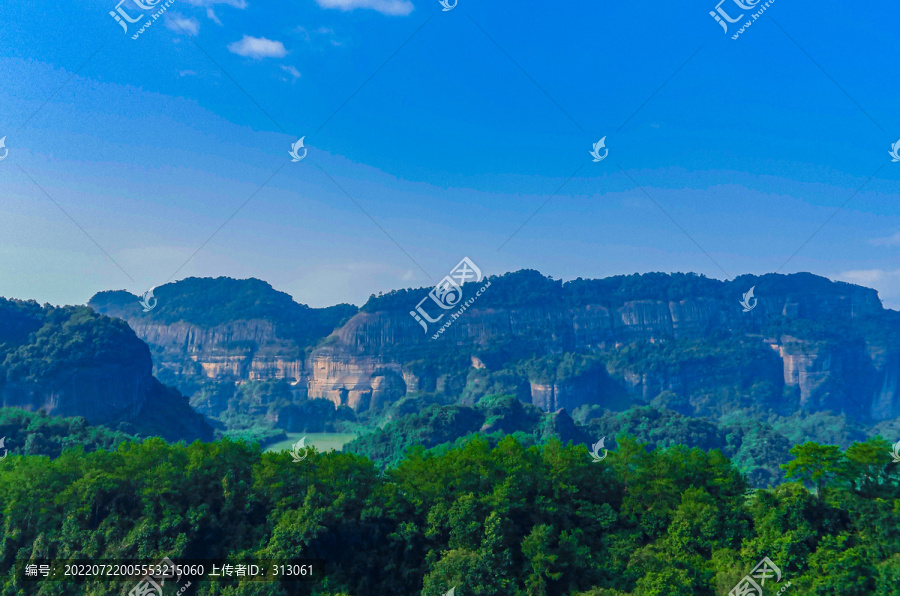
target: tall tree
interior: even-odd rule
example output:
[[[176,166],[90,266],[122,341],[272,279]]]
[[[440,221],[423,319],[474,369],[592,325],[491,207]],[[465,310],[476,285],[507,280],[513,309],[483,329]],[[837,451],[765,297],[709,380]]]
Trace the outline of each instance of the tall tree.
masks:
[[[803,483],[810,482],[815,486],[817,496],[821,501],[826,484],[840,473],[845,459],[838,446],[830,445],[821,445],[812,442],[808,442],[801,445],[796,445],[788,451],[795,458],[790,462],[781,466],[785,470],[787,478],[799,478]]]

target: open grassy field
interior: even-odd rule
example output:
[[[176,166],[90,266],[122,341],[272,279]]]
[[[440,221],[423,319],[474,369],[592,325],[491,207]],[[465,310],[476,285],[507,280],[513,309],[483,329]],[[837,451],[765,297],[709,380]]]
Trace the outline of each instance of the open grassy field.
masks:
[[[266,452],[285,451],[289,451],[294,443],[304,436],[307,436],[305,446],[314,446],[320,452],[340,450],[344,444],[356,438],[355,434],[335,433],[287,433],[289,439],[272,444],[266,448]]]

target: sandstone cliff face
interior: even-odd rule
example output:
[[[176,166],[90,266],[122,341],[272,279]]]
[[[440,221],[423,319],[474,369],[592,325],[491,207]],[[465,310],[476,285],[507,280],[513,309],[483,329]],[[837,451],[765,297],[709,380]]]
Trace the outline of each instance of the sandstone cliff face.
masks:
[[[337,406],[345,405],[357,410],[379,409],[405,395],[407,390],[400,365],[372,357],[354,358],[325,349],[313,356],[310,364],[311,374],[308,393],[309,397],[329,399]]]
[[[787,386],[799,388],[800,407],[811,411],[828,410],[845,413],[855,417],[869,416],[875,419],[891,418],[900,415],[900,410],[894,409],[889,398],[885,401],[883,382],[879,379],[892,371],[886,370],[878,371],[865,346],[843,345],[816,345],[791,337],[784,336],[777,348],[784,364],[784,381]]]
[[[870,362],[875,370],[874,380],[875,388],[870,409],[870,416],[875,420],[883,420],[900,416],[900,349],[890,350],[875,349],[869,351]]]
[[[447,390],[450,377],[408,362],[432,358],[444,346],[465,350],[513,339],[528,342],[538,354],[572,351],[612,352],[633,342],[699,339],[724,330],[737,336],[760,336],[774,320],[798,319],[850,321],[883,313],[876,291],[802,274],[736,280],[705,295],[673,300],[641,299],[566,307],[560,300],[542,305],[509,305],[489,297],[500,284],[490,288],[437,339],[431,339],[439,324],[425,332],[409,313],[418,301],[412,297],[390,309],[359,311],[306,358],[303,348],[280,336],[276,325],[268,319],[252,318],[208,326],[183,323],[160,324],[131,314],[126,318],[139,336],[152,346],[157,366],[182,374],[194,374],[217,380],[288,379],[307,385],[309,398],[322,398],[359,410],[382,407],[408,393]],[[840,411],[882,420],[900,415],[900,346],[824,346],[788,338],[775,338],[769,343],[781,359],[783,383],[799,392],[799,407]],[[531,402],[548,412],[602,400],[601,379],[590,377],[531,383],[525,390]],[[663,375],[643,370],[618,370],[619,383],[635,397],[646,401],[663,391],[689,392],[696,380],[687,375]],[[772,283],[757,287],[755,308],[746,314],[739,303],[742,293],[754,284]],[[473,359],[473,368],[485,365]]]
[[[560,409],[564,409],[569,412],[582,405],[600,403],[602,382],[600,371],[596,371],[579,376],[551,383],[542,383],[530,382],[531,403],[546,412],[554,412]]]
[[[644,300],[626,302],[616,309],[594,304],[575,308],[530,307],[512,308],[470,308],[436,341],[404,312],[360,312],[334,334],[329,348],[315,352],[310,360],[314,368],[311,394],[351,405],[347,392],[366,395],[372,391],[371,381],[377,368],[394,370],[403,375],[407,391],[432,391],[440,387],[441,379],[419,377],[404,369],[400,361],[384,356],[395,351],[398,345],[409,349],[432,347],[434,341],[456,346],[477,346],[493,339],[515,336],[538,337],[552,349],[583,349],[606,352],[633,341],[651,341],[682,338],[699,338],[723,328],[738,332],[757,332],[776,317],[837,317],[849,320],[882,312],[876,292],[858,287],[844,295],[764,296],[750,313],[743,313],[740,305],[709,298],[668,302]],[[828,410],[877,419],[900,417],[900,348],[887,354],[869,354],[863,345],[824,348],[785,337],[772,345],[782,359],[784,384],[799,388],[801,409]],[[589,377],[553,383],[530,383],[531,402],[547,412],[599,401],[597,377]],[[622,371],[627,389],[646,401],[662,391],[680,391],[690,379],[660,376],[641,371]]]
[[[616,308],[594,305],[572,308],[535,306],[503,308],[482,308],[476,303],[436,340],[431,339],[432,330],[426,334],[408,313],[394,311],[360,312],[334,334],[346,351],[359,354],[381,354],[397,346],[428,345],[434,341],[463,345],[507,336],[533,336],[545,338],[555,346],[572,349],[586,347],[602,349],[612,348],[618,343],[659,338],[700,337],[715,330],[758,330],[775,318],[780,316],[812,318],[834,316],[848,319],[881,313],[881,305],[874,290],[860,289],[846,296],[809,296],[802,299],[790,295],[760,299],[756,309],[744,314],[738,302],[728,303],[712,298],[701,298],[671,302],[646,300],[630,301]]]
[[[140,338],[152,346],[159,355],[157,361],[159,365],[180,374],[199,369],[204,376],[213,379],[253,380],[258,379],[281,378],[297,380],[305,376],[305,360],[300,356],[298,347],[276,335],[275,325],[266,320],[243,320],[208,328],[181,322],[167,325],[130,320],[130,324]],[[186,361],[195,366],[185,366]]]

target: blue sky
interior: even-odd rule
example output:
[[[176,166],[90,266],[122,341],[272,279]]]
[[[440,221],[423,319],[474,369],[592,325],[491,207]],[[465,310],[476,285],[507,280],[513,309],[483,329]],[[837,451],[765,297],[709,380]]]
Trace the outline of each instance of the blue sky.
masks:
[[[900,16],[900,7],[886,3],[863,11],[847,3],[814,8],[777,0],[735,41],[709,15],[717,3],[697,0],[680,3],[459,1],[455,9],[443,12],[437,0],[177,0],[137,40],[131,38],[147,16],[124,32],[109,14],[116,1],[92,0],[69,4],[24,0],[0,5],[0,136],[6,135],[7,158],[0,162],[0,295],[57,303],[85,303],[97,290],[126,289],[135,293],[187,276],[257,277],[313,306],[365,301],[369,294],[400,287],[432,285],[467,255],[488,275],[529,267],[563,279],[652,271],[694,271],[722,279],[745,273],[808,271],[877,288],[887,306],[900,307],[900,165],[887,153],[900,137],[900,74],[893,63],[895,42],[888,23]],[[604,135],[610,156],[595,164],[587,152]],[[304,135],[308,158],[293,164],[287,151]],[[143,11],[130,0],[121,6],[132,18],[158,10]],[[734,16],[750,12],[727,0],[721,7]]]

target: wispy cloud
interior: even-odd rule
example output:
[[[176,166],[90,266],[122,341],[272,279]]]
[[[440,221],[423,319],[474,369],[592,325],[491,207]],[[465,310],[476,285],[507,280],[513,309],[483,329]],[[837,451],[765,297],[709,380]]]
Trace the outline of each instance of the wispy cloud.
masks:
[[[870,243],[876,246],[900,246],[900,232],[898,232],[887,238],[878,238],[870,240]]]
[[[192,76],[196,76],[197,74],[195,71],[191,70],[182,70],[178,72],[180,77]]]
[[[199,32],[199,22],[193,18],[187,18],[178,13],[170,13],[166,16],[165,21],[166,27],[175,32],[188,34],[195,37]]]
[[[891,308],[897,308],[900,303],[900,269],[875,269],[852,270],[843,272],[836,275],[836,279],[876,289],[885,306]]]
[[[213,21],[217,24],[221,26],[222,24],[221,20],[218,17],[214,11],[212,7],[207,7],[206,13],[208,18]]]
[[[246,0],[183,0],[189,5],[206,8],[206,17],[219,25],[223,24],[213,9],[215,5],[224,5],[243,10],[248,7]]]
[[[302,26],[298,26],[295,30],[301,37],[306,42],[314,46],[321,46],[323,43],[332,46],[339,47],[344,44],[338,37],[336,33],[333,29],[325,27],[320,27],[313,30],[309,30]]]
[[[241,56],[259,59],[270,57],[284,57],[287,52],[282,42],[270,40],[266,38],[258,38],[245,35],[240,41],[229,44],[228,48],[231,52]]]
[[[301,78],[301,73],[293,66],[289,65],[281,65],[281,69],[288,73],[295,79]]]
[[[839,279],[862,285],[871,285],[881,281],[884,281],[894,276],[900,275],[900,270],[868,269],[863,270],[853,270],[842,272],[837,275]]]
[[[398,16],[404,16],[410,14],[414,9],[413,4],[408,0],[316,0],[319,5],[324,8],[333,8],[345,11],[350,11],[359,8],[372,9],[387,15]]]

